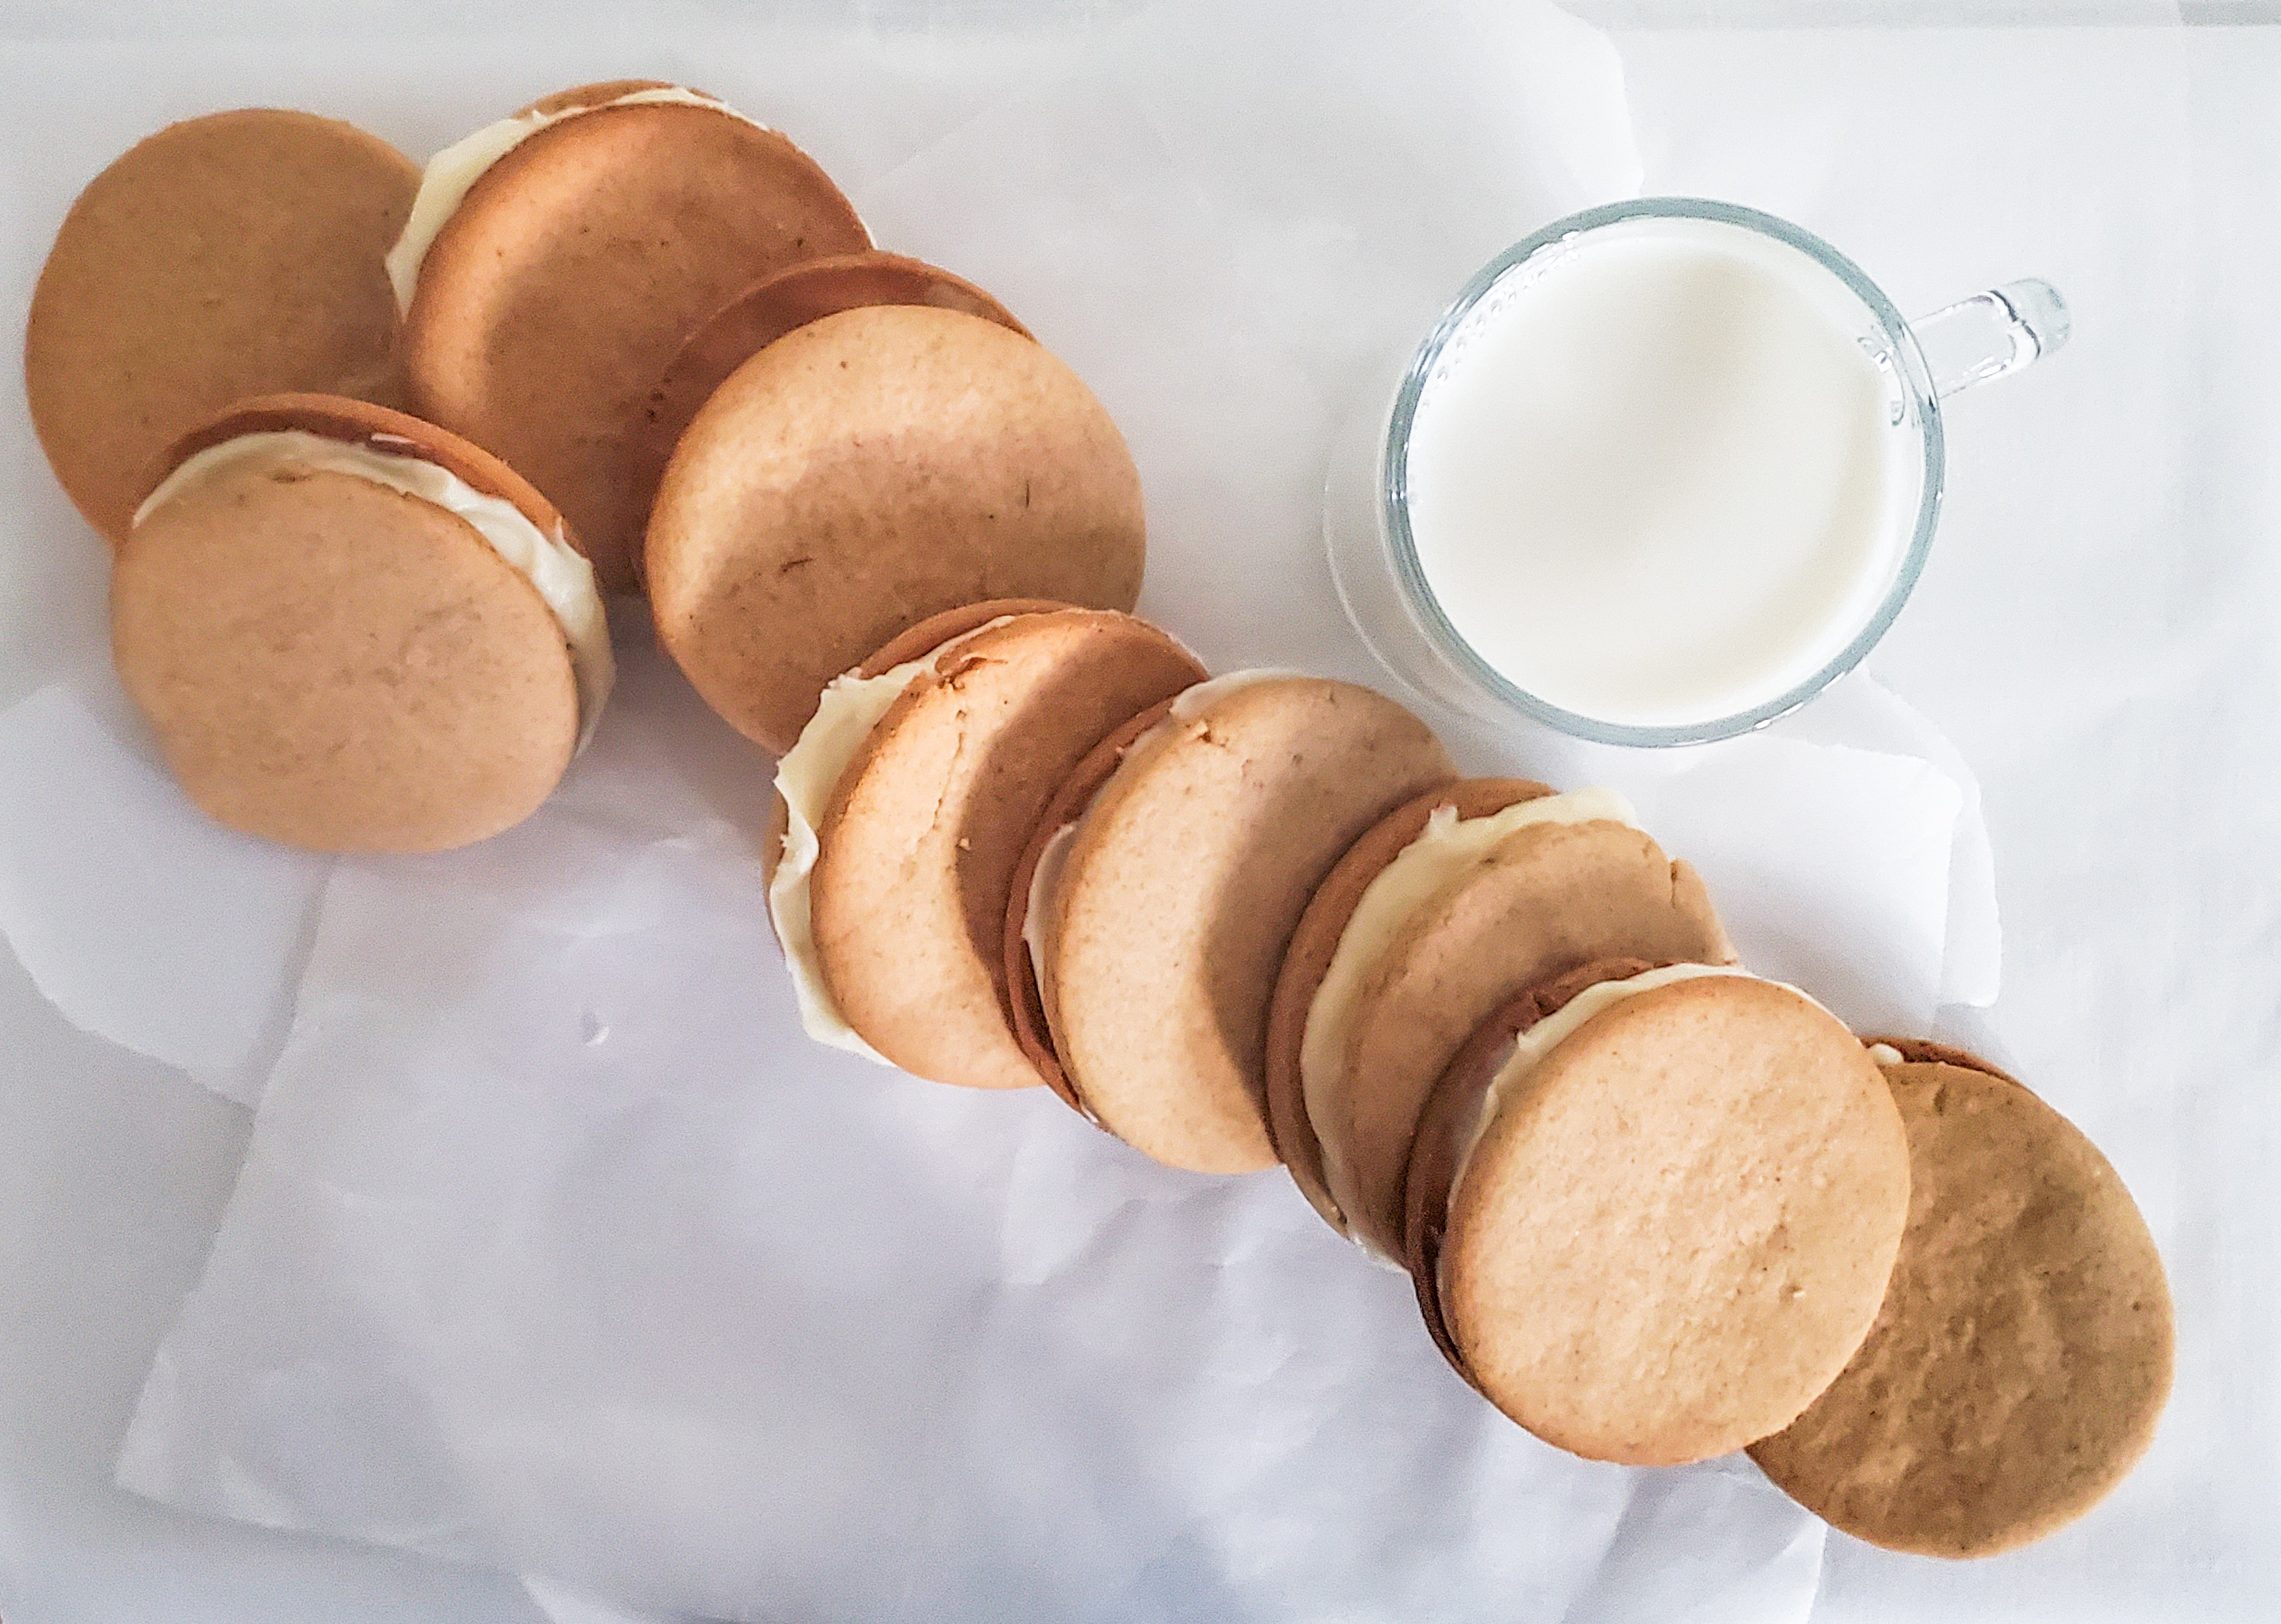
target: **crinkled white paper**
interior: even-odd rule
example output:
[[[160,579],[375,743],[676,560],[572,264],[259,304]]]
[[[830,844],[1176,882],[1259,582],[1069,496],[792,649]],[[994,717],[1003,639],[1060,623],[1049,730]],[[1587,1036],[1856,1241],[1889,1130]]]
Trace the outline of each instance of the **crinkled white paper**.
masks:
[[[81,1028],[181,1068],[241,1103],[257,1100],[278,1039],[327,860],[280,848],[217,826],[198,812],[173,782],[114,684],[92,678],[48,685],[0,714],[0,931],[43,993]]]
[[[466,852],[326,868],[209,831],[171,793],[100,682],[39,694],[0,723],[0,778],[40,776],[0,827],[0,926],[75,1020],[207,1074],[256,1055],[288,994],[293,1016],[208,1272],[160,1351],[119,1463],[122,1483],[186,1509],[402,1546],[529,1573],[541,1605],[742,1618],[1802,1619],[1818,1574],[1823,1532],[1737,1459],[1659,1474],[1575,1462],[1503,1423],[1445,1370],[1418,1327],[1406,1285],[1327,1233],[1280,1173],[1215,1181],[1162,1170],[1095,1132],[1044,1091],[986,1098],[891,1076],[803,1042],[761,908],[756,846],[769,765],[706,713],[637,626],[620,626],[624,677],[594,747],[534,820]],[[1341,0],[1298,33],[1235,9],[1159,6],[1086,52],[1040,55],[1020,87],[960,100],[955,55],[886,91],[752,53],[629,68],[698,78],[832,157],[885,245],[935,259],[991,286],[1109,402],[1141,463],[1153,530],[1146,607],[1221,667],[1283,663],[1385,685],[1339,614],[1316,534],[1332,431],[1468,273],[1546,218],[1636,184],[1615,62],[1602,40],[1546,6]],[[1994,912],[1970,776],[1903,705],[1860,678],[1768,735],[1695,752],[1640,757],[1446,724],[1467,768],[1618,783],[1710,882],[1748,960],[1813,989],[1850,1019],[1922,1029],[1941,1002],[1994,992]],[[149,898],[22,879],[98,861],[66,815],[78,781],[131,783],[147,851],[189,913],[243,896],[267,923],[187,982],[129,973]],[[449,87],[494,82],[493,112],[550,87],[505,47],[453,56]],[[293,890],[323,880],[305,974]]]

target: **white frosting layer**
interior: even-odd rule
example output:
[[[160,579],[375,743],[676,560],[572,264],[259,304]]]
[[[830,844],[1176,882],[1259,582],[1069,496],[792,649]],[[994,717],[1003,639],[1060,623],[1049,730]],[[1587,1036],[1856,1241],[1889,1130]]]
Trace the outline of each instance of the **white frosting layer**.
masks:
[[[446,222],[487,170],[537,131],[559,122],[609,107],[653,103],[686,104],[725,114],[764,129],[767,127],[718,102],[679,86],[632,90],[605,102],[550,112],[529,111],[485,126],[436,154],[426,166],[407,223],[384,260],[401,314],[409,310],[421,265]]]
[[[823,976],[813,932],[810,883],[820,848],[818,833],[832,794],[867,737],[895,702],[944,652],[1013,618],[999,617],[875,678],[863,678],[853,670],[833,680],[824,690],[816,710],[791,748],[778,762],[774,784],[789,812],[780,858],[768,891],[768,908],[794,988],[803,1029],[815,1041],[892,1065],[848,1025]]]
[[[1881,1067],[1898,1065],[1905,1063],[1905,1056],[1897,1049],[1883,1043],[1868,1045],[1868,1053],[1871,1059]]]
[[[1328,968],[1309,1007],[1300,1053],[1301,1098],[1322,1150],[1325,1183],[1341,1218],[1357,1199],[1340,1134],[1324,1132],[1324,1124],[1344,1120],[1344,1057],[1351,1029],[1354,1000],[1406,923],[1436,895],[1517,829],[1536,824],[1610,821],[1637,828],[1636,814],[1625,798],[1611,788],[1591,788],[1520,801],[1488,816],[1461,820],[1453,807],[1437,807],[1422,831],[1369,884],[1341,934]]]
[[[1063,824],[1045,843],[1031,879],[1022,933],[1044,1004],[1050,1010],[1052,993],[1044,942],[1044,920],[1045,909],[1058,884],[1080,824],[1078,820]]]
[[[349,441],[298,429],[242,434],[197,452],[178,465],[139,507],[135,524],[191,487],[224,470],[296,468],[346,474],[428,502],[468,522],[500,557],[535,586],[561,627],[568,647],[580,703],[579,749],[590,739],[614,681],[614,658],[602,599],[590,563],[560,532],[547,535],[513,502],[478,492],[451,471],[420,456],[412,442],[383,436],[373,441]],[[403,445],[402,453],[377,449],[382,445]]]

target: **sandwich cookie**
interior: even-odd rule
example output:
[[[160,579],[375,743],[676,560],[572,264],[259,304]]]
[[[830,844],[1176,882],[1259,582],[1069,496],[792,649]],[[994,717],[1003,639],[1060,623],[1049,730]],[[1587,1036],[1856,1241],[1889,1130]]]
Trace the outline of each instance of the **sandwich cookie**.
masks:
[[[634,438],[652,389],[686,338],[753,279],[802,259],[870,247],[868,233],[829,176],[788,139],[697,91],[647,81],[619,81],[564,91],[471,136],[432,159],[388,267],[404,313],[406,367],[413,399],[422,414],[507,458],[559,505],[592,556],[606,592],[632,591],[648,491],[638,485]]]
[[[1314,1208],[1336,1228],[1346,1227],[1324,1182],[1322,1149],[1305,1111],[1301,1053],[1311,1032],[1321,1074],[1324,1056],[1343,1049],[1343,1020],[1355,982],[1388,931],[1444,872],[1495,844],[1489,819],[1516,804],[1553,796],[1551,788],[1527,779],[1474,779],[1442,785],[1393,812],[1354,844],[1318,888],[1292,937],[1271,1004],[1265,1065],[1267,1125],[1277,1155]],[[1373,884],[1426,836],[1430,824],[1434,836],[1402,866],[1418,884]],[[1366,894],[1372,894],[1376,919],[1358,926],[1344,954],[1339,951]],[[1340,964],[1342,988],[1322,992],[1335,958]],[[1453,855],[1450,865],[1429,862],[1424,853],[1438,847]],[[1325,1019],[1309,1025],[1309,1015],[1319,1001],[1325,1005]],[[1467,825],[1462,837],[1454,826],[1462,820]]]
[[[712,395],[684,433],[661,481],[647,533],[647,583],[660,639],[711,706],[745,735],[779,754],[793,745],[827,683],[898,632],[935,614],[978,600],[1021,596],[1128,612],[1139,595],[1145,550],[1139,475],[1116,425],[1077,376],[1036,343],[993,321],[955,310],[884,305],[844,311],[807,323],[753,355]]]
[[[1207,681],[1104,741],[1050,804],[1017,874],[1005,939],[1019,1032],[1046,1077],[1099,1125],[1162,1162],[1202,1172],[1244,1173],[1274,1163],[1265,1119],[1264,1063],[1269,1008],[1278,969],[1309,896],[1352,843],[1392,810],[1454,775],[1446,751],[1422,721],[1369,689],[1277,671],[1249,671]]]
[[[350,852],[431,852],[475,842],[520,822],[546,798],[597,718],[614,675],[608,630],[592,571],[546,499],[501,462],[455,436],[390,409],[327,396],[279,395],[243,403],[186,437],[169,459],[170,471],[141,506],[114,569],[111,602],[114,656],[126,690],[151,723],[169,766],[196,803],[225,825],[308,849]]]
[[[816,714],[778,764],[777,782],[788,825],[769,885],[770,909],[811,1036],[940,1081],[981,1088],[1020,1088],[1041,1080],[1010,1029],[1002,938],[1016,868],[1050,795],[1099,740],[1129,717],[1202,679],[1196,658],[1159,629],[1123,614],[1030,601],[977,604],[923,622],[827,688]]]
[[[1422,1116],[1406,1180],[1405,1250],[1430,1329],[1459,1372],[1500,1409],[1543,1440],[1587,1458],[1634,1464],[1681,1464],[1729,1452],[1789,1425],[1839,1375],[1878,1316],[1910,1208],[1909,1139],[1878,1070],[1843,1026],[1803,993],[1732,968],[1685,964],[1647,968],[1632,958],[1587,966],[1525,992],[1490,1016],[1438,1081]]]
[[[958,310],[996,322],[1026,338],[1028,331],[995,297],[962,278],[916,259],[875,250],[807,260],[762,278],[732,298],[689,337],[651,391],[634,434],[635,482],[646,501],[653,494],[673,451],[697,411],[728,377],[761,348],[808,322],[848,309],[882,305],[924,306]]]
[[[1903,1058],[1882,1068],[1909,1135],[1913,1186],[1908,1225],[1885,1305],[1865,1343],[1831,1386],[1792,1425],[1750,1450],[1775,1484],[1841,1531],[1887,1548],[1953,1558],[1997,1554],[2047,1534],[2084,1513],[2120,1481],[2150,1445],[2171,1384],[2174,1360],[2172,1305],[2163,1266],[2143,1219],[2112,1167],[2080,1131],[2029,1090],[1974,1058]]]
[[[1650,962],[1732,963],[1733,952],[1696,871],[1672,860],[1639,828],[1624,798],[1607,788],[1543,796],[1535,785],[1488,783],[1375,831],[1312,910],[1283,976],[1274,1089],[1295,1153],[1293,1176],[1327,1220],[1385,1260],[1402,1255],[1404,1179],[1420,1109],[1461,1045],[1503,1003],[1594,960],[1633,956]]]
[[[261,109],[223,113],[175,125],[143,140],[104,170],[75,201],[47,258],[32,298],[26,334],[25,380],[33,426],[61,485],[88,522],[115,544],[123,541],[170,445],[237,401],[279,391],[312,391],[393,401],[398,320],[381,259],[408,214],[419,179],[412,162],[381,140],[344,123],[294,111]]]

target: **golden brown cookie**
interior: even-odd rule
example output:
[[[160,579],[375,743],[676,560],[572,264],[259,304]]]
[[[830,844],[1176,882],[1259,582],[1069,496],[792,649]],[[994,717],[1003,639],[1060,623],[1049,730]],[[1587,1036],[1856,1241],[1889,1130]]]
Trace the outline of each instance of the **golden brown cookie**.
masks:
[[[670,88],[626,81],[563,92],[525,112],[554,115],[490,163],[450,211],[422,258],[405,321],[406,365],[413,398],[424,415],[506,457],[560,506],[586,544],[608,591],[633,590],[648,493],[638,475],[634,437],[653,387],[688,336],[755,277],[803,259],[869,247],[868,233],[830,178],[791,141],[711,102],[617,101]]]
[[[1264,1057],[1268,1008],[1283,956],[1308,900],[1342,854],[1390,810],[1453,775],[1446,752],[1423,723],[1389,699],[1351,685],[1285,673],[1244,673],[1203,685],[1176,701],[1160,727],[1132,745],[1076,824],[1037,917],[1043,1003],[1052,1043],[1073,1092],[1107,1129],[1159,1161],[1203,1172],[1245,1172],[1273,1164],[1264,1121]]]
[[[66,216],[34,291],[26,333],[25,380],[33,424],[60,483],[87,520],[115,544],[126,538],[135,508],[158,480],[161,454],[198,424],[247,397],[303,390],[394,400],[397,316],[381,259],[408,213],[419,176],[413,163],[386,143],[346,124],[300,112],[252,108],[177,123],[139,143],[91,182]]]
[[[1752,1446],[1751,1454],[1783,1490],[1845,1533],[1892,1549],[1954,1558],[1996,1554],[2046,1535],[2084,1513],[2124,1477],[2150,1444],[2171,1384],[2175,1353],[2171,1302],[2160,1257],[2141,1214],[2113,1169],[2082,1133],[2034,1094],[1982,1065],[1916,1059],[1884,1070],[1908,1131],[1915,1191],[1889,1293],[1866,1341],[1830,1388],[1788,1428]]]
[[[917,259],[875,249],[803,261],[764,277],[735,295],[688,338],[651,391],[634,432],[635,484],[649,500],[682,435],[707,399],[738,367],[773,341],[812,321],[847,309],[881,305],[923,306],[958,310],[988,319],[1027,337],[1029,331],[993,296],[962,278]]]
[[[1909,1209],[1910,1156],[1901,1123],[1877,1069],[1842,1025],[1801,993],[1774,983],[1680,965],[1619,985],[1627,995],[1597,1009],[1577,1000],[1546,1021],[1580,1020],[1539,1055],[1520,1054],[1498,1073],[1479,1108],[1477,1137],[1459,1157],[1432,1281],[1449,1342],[1479,1391],[1539,1438],[1587,1458],[1635,1464],[1678,1464],[1728,1453],[1796,1419],[1860,1347],[1883,1298]]]
[[[1733,951],[1695,870],[1671,859],[1647,835],[1620,822],[1531,824],[1512,833],[1484,860],[1410,915],[1355,995],[1343,1062],[1312,1125],[1323,1148],[1326,1178],[1352,1235],[1385,1257],[1400,1255],[1404,1180],[1418,1117],[1428,1093],[1469,1035],[1501,1004],[1522,991],[1595,960],[1632,956],[1653,962],[1732,963]]]
[[[1091,1120],[1099,1121],[1075,1091],[1055,1049],[1031,944],[1031,912],[1037,873],[1049,845],[1080,818],[1132,747],[1166,718],[1173,702],[1169,698],[1130,717],[1099,742],[1068,775],[1045,803],[1013,873],[1001,945],[1015,1036],[1030,1063],[1055,1093]]]
[[[1315,1209],[1337,1227],[1336,1207],[1324,1184],[1321,1147],[1306,1112],[1300,1060],[1308,1017],[1346,929],[1370,884],[1419,836],[1436,809],[1450,807],[1461,820],[1485,817],[1519,801],[1551,795],[1550,787],[1525,779],[1470,779],[1436,788],[1391,812],[1349,848],[1317,890],[1292,937],[1271,1003],[1265,1060],[1266,1123],[1277,1156]]]
[[[1454,1369],[1470,1383],[1474,1380],[1446,1327],[1438,1287],[1440,1257],[1451,1193],[1460,1165],[1472,1144],[1492,1082],[1513,1056],[1519,1036],[1566,1007],[1579,993],[1601,982],[1624,980],[1661,967],[1639,958],[1599,960],[1524,991],[1499,1007],[1464,1044],[1430,1092],[1420,1114],[1406,1177],[1403,1266],[1410,1272],[1427,1330]]]
[[[979,1088],[1022,1088],[1042,1080],[1012,1032],[1002,939],[1017,868],[1046,800],[1081,759],[1116,727],[1204,677],[1194,656],[1153,625],[1113,611],[1056,607],[1015,612],[1002,623],[949,632],[958,640],[914,680],[874,727],[839,778],[823,824],[810,889],[812,927],[821,973],[848,1025],[889,1060],[919,1077]]]
[[[570,632],[534,583],[459,511],[360,475],[320,463],[296,439],[355,448],[445,471],[479,498],[495,499],[541,535],[560,535],[560,518],[537,492],[483,450],[400,413],[332,396],[276,396],[246,403],[187,436],[167,465],[209,459],[160,488],[119,552],[112,584],[113,646],[123,685],[151,723],[168,764],[195,802],[222,824],[319,851],[437,851],[487,837],[526,817],[562,776],[580,733],[581,698]]]
[[[750,738],[778,752],[791,746],[827,683],[887,638],[926,616],[977,599],[1027,595],[1128,612],[1139,595],[1144,551],[1139,476],[1116,427],[1082,381],[1035,343],[976,316],[920,307],[873,307],[839,313],[802,327],[754,355],[717,391],[685,433],[661,483],[648,534],[647,581],[660,639],[713,708]]]

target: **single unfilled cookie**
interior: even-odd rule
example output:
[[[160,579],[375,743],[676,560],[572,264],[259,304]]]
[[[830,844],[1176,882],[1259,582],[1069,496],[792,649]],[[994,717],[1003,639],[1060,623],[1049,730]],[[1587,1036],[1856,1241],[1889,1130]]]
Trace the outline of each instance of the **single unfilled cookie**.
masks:
[[[1016,870],[1046,800],[1080,761],[1119,724],[1203,678],[1196,658],[1158,628],[1116,611],[1032,607],[996,623],[938,632],[956,644],[916,677],[874,727],[839,781],[823,824],[810,888],[812,926],[821,972],[847,1023],[886,1058],[920,1077],[981,1088],[1021,1088],[1041,1080],[1010,1029],[1002,936]]]
[[[1520,801],[1551,796],[1550,787],[1525,779],[1466,779],[1435,788],[1392,812],[1352,846],[1318,887],[1291,939],[1271,1005],[1265,1060],[1267,1125],[1277,1155],[1311,1205],[1336,1227],[1341,1221],[1324,1181],[1322,1149],[1307,1113],[1300,1058],[1309,1015],[1345,932],[1370,884],[1424,831],[1435,812],[1446,807],[1460,819],[1482,818]]]
[[[1651,962],[1732,963],[1733,951],[1695,870],[1668,857],[1647,835],[1620,822],[1526,825],[1411,915],[1357,994],[1329,1114],[1313,1117],[1331,1185],[1349,1197],[1340,1203],[1349,1233],[1385,1257],[1400,1255],[1404,1179],[1418,1120],[1428,1093],[1466,1039],[1501,1004],[1529,988],[1595,960],[1633,956]]]
[[[672,89],[621,81],[553,96],[530,112],[552,116],[488,166],[442,223],[422,258],[405,321],[406,367],[414,399],[423,415],[488,447],[515,465],[561,508],[589,550],[607,590],[632,591],[648,492],[638,478],[634,436],[652,388],[688,336],[755,277],[803,259],[869,247],[868,233],[827,174],[788,139],[706,99],[633,100]]]
[[[2031,1092],[1979,1063],[1912,1060],[1884,1069],[1909,1134],[1914,1185],[1909,1223],[1885,1305],[1865,1344],[1828,1390],[1790,1427],[1752,1446],[1751,1454],[1784,1491],[1844,1532],[1889,1548],[1951,1558],[1990,1555],[2035,1540],[2082,1515],[2119,1482],[2149,1446],[2169,1389],[2175,1359],[2172,1305],[2161,1260],[2141,1214],[2111,1166],[2081,1132]]]
[[[1605,1006],[1563,1005],[1578,1023],[1540,1054],[1516,1054],[1493,1081],[1456,1170],[1432,1279],[1449,1339],[1472,1382],[1502,1410],[1545,1441],[1589,1458],[1635,1464],[1680,1464],[1732,1451],[1788,1425],[1827,1387],[1862,1343],[1883,1299],[1909,1208],[1908,1139],[1877,1069],[1842,1025],[1797,991],[1744,975],[1682,964],[1611,986]]]
[[[926,616],[981,598],[1025,596],[1128,612],[1140,593],[1144,554],[1140,487],[1128,451],[1104,409],[1070,370],[1032,340],[962,311],[877,306],[831,315],[800,328],[754,355],[716,391],[684,434],[661,483],[648,532],[647,581],[660,638],[709,704],[748,737],[778,752],[795,741],[825,684],[890,637]]]
[[[290,437],[305,436],[441,469],[480,499],[503,504],[540,536],[561,537],[561,520],[536,490],[479,448],[396,412],[342,399],[289,395],[247,403],[186,438],[170,464],[282,436],[285,451],[160,487],[119,552],[111,592],[114,654],[125,688],[151,723],[170,768],[199,806],[227,825],[299,847],[330,851],[409,852],[445,849],[486,837],[517,823],[544,800],[573,756],[583,719],[578,668],[565,624],[537,584],[457,511],[292,451]]]
[[[172,126],[138,144],[91,182],[66,216],[34,291],[26,333],[25,378],[32,421],[61,485],[91,523],[115,544],[126,538],[136,507],[159,478],[162,453],[202,421],[246,398],[283,391],[318,391],[392,400],[398,318],[381,259],[410,211],[419,172],[400,151],[349,125],[299,112],[261,109],[219,113]]]
[[[873,250],[803,261],[762,278],[731,298],[687,339],[653,389],[634,431],[636,484],[647,504],[683,431],[718,386],[752,355],[800,326],[843,310],[879,305],[923,306],[964,311],[1028,336],[1027,331],[996,299],[967,280],[914,258]]]
[[[1309,898],[1342,854],[1388,811],[1454,775],[1445,750],[1422,722],[1385,697],[1348,684],[1283,673],[1238,673],[1185,694],[1151,732],[1132,744],[1076,824],[1047,896],[1038,933],[1044,1014],[1059,1063],[1076,1097],[1106,1128],[1157,1160],[1202,1172],[1243,1172],[1273,1164],[1264,1120],[1264,1056],[1269,1003],[1283,956]],[[1039,844],[1059,833],[1041,824]]]

